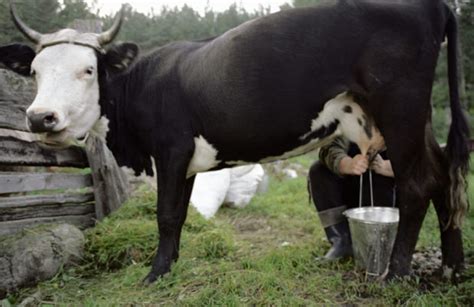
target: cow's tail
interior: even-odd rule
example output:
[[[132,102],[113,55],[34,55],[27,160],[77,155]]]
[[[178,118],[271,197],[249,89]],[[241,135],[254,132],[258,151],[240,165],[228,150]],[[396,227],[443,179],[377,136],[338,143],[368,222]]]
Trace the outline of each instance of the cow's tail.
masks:
[[[467,182],[466,177],[469,170],[469,157],[470,153],[469,146],[469,126],[462,109],[459,94],[459,55],[458,26],[456,16],[449,8],[448,13],[449,15],[446,26],[446,34],[448,41],[448,69],[450,104],[452,121],[447,141],[446,152],[449,162],[449,177],[450,181],[449,192],[449,200],[450,222],[448,226],[460,227],[467,212],[469,207],[467,195]]]

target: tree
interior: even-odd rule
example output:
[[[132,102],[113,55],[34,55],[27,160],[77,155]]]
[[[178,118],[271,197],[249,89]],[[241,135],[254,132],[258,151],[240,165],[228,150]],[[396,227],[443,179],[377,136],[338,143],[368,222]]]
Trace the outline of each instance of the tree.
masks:
[[[58,21],[62,27],[69,24],[76,19],[93,19],[98,18],[93,14],[92,14],[88,5],[84,0],[63,0],[63,5],[58,15]]]
[[[321,3],[321,0],[293,0],[293,7],[299,7],[312,6]]]
[[[243,9],[239,9],[236,4],[232,4],[227,10],[221,13],[218,13],[215,22],[216,24],[217,34],[221,34],[230,29],[235,27],[248,20],[251,19],[250,15]]]
[[[61,27],[58,14],[61,9],[59,2],[56,0],[37,0],[33,1],[24,1],[16,3],[16,8],[19,16],[32,28],[41,33],[45,33],[52,32]],[[13,42],[27,42],[27,40],[16,28],[10,16],[8,0],[0,0],[0,25],[2,29],[0,36],[0,43],[5,44]]]
[[[36,1],[26,1],[16,4],[17,11],[20,16],[26,23],[39,32],[49,32],[55,25],[56,18],[55,17],[59,8],[59,3],[55,0],[40,0]],[[21,33],[16,28],[10,16],[9,7],[9,0],[0,0],[0,26],[2,30],[0,36],[0,43],[3,44],[14,42],[25,42],[27,41]]]
[[[60,24],[58,16],[60,9],[61,9],[58,0],[36,0],[34,1],[24,1],[17,4],[21,16],[28,24],[32,28],[36,30],[41,33],[46,33],[53,32],[64,26]]]

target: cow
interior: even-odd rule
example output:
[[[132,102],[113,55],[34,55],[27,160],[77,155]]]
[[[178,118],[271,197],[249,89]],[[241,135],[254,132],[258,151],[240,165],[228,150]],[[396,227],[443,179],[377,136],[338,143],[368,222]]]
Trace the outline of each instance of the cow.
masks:
[[[411,261],[421,225],[431,199],[438,214],[441,235],[444,271],[454,278],[463,268],[464,259],[460,227],[468,206],[466,198],[466,175],[469,157],[468,145],[469,129],[459,101],[458,82],[458,34],[456,17],[442,0],[339,0],[312,7],[290,9],[249,21],[219,36],[205,40],[172,42],[140,57],[136,44],[126,42],[109,45],[119,31],[123,19],[119,13],[110,29],[100,34],[82,33],[67,28],[51,34],[42,34],[30,28],[18,16],[12,3],[10,10],[13,20],[21,32],[36,45],[36,50],[21,44],[5,45],[0,51],[1,62],[12,70],[35,78],[38,88],[36,97],[27,111],[27,123],[31,131],[40,133],[45,144],[58,147],[83,142],[88,135],[108,123],[107,143],[120,165],[131,167],[137,173],[153,174],[153,161],[156,165],[158,187],[157,214],[159,241],[151,270],[144,282],[151,283],[170,271],[170,266],[178,259],[181,230],[185,220],[195,175],[200,172],[253,163],[264,163],[308,153],[341,135],[358,144],[364,154],[372,155],[385,147],[394,169],[400,214],[399,226],[386,279],[409,275]],[[432,133],[430,99],[436,66],[441,46],[446,37],[448,41],[449,90],[452,121],[445,151],[441,150]]]

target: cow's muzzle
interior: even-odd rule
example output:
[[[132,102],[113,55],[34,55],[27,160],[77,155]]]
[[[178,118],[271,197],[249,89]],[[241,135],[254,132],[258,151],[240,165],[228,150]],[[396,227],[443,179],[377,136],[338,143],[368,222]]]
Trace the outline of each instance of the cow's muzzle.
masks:
[[[37,133],[48,132],[53,132],[59,121],[56,112],[45,112],[39,113],[29,112],[27,115],[27,123],[29,128],[31,132]]]

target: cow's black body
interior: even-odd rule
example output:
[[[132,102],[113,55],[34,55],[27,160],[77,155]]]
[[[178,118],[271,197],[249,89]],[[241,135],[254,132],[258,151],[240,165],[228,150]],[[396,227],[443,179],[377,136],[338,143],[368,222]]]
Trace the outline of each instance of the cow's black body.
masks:
[[[139,93],[118,92],[121,100],[134,102],[133,109],[139,113],[135,117],[145,120],[130,121],[137,138],[145,136],[144,144],[150,140],[146,133],[164,124],[151,109],[179,108],[179,115],[170,114],[179,125],[188,125],[190,136],[202,135],[219,150],[218,160],[255,162],[267,157],[280,155],[303,144],[299,137],[306,133],[326,102],[341,92],[352,91],[365,97],[387,91],[383,87],[400,81],[417,70],[431,80],[440,44],[444,37],[443,15],[431,21],[419,16],[419,8],[415,6],[383,3],[366,6],[357,1],[351,1],[346,4],[333,5],[323,8],[307,8],[288,11],[251,21],[210,41],[173,43],[157,50],[140,61],[123,79],[115,80],[114,90],[124,88],[122,83],[133,83],[132,88],[139,88]],[[380,106],[388,104],[383,101],[374,101],[363,106],[374,115]],[[172,130],[163,125],[159,131]],[[429,101],[425,101],[424,112],[428,107]],[[434,34],[432,23],[437,23]],[[426,122],[426,115],[420,122]]]
[[[172,43],[144,56],[128,70],[121,74],[109,74],[107,59],[120,53],[121,46],[114,47],[105,55],[99,55],[102,112],[111,120],[108,143],[120,164],[132,167],[136,172],[151,171],[151,157],[156,161],[159,188],[157,214],[160,236],[158,251],[148,281],[152,281],[170,270],[170,265],[178,256],[180,231],[185,219],[194,177],[187,178],[187,169],[195,148],[194,137],[203,136],[217,151],[218,168],[229,166],[232,161],[256,162],[266,158],[280,156],[310,141],[331,134],[338,126],[335,122],[311,134],[310,138],[303,138],[327,101],[344,91],[355,94],[364,110],[373,117],[385,139],[399,189],[400,225],[390,265],[390,276],[407,274],[420,227],[430,199],[434,200],[442,228],[443,264],[459,271],[463,262],[461,234],[455,223],[448,223],[457,206],[450,208],[449,187],[459,182],[447,173],[467,168],[467,125],[461,113],[457,95],[456,66],[456,22],[449,8],[438,0],[363,1],[348,0],[334,2],[326,6],[288,10],[248,22],[218,37],[205,41]],[[447,34],[450,41],[450,71],[453,124],[448,142],[448,155],[442,152],[432,136],[430,122],[431,111],[430,98],[435,68],[441,44]]]

